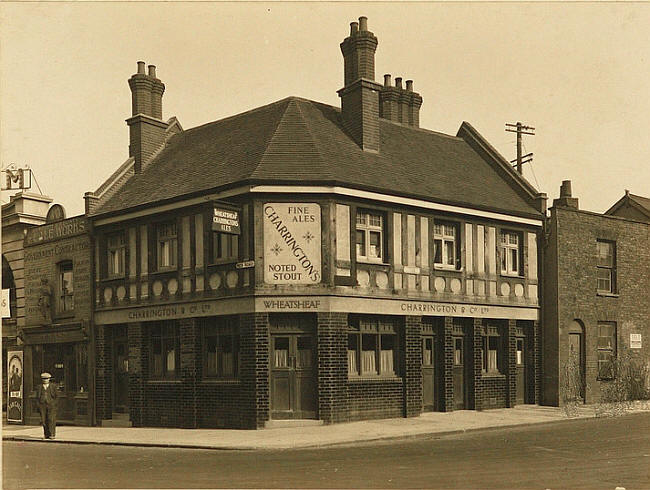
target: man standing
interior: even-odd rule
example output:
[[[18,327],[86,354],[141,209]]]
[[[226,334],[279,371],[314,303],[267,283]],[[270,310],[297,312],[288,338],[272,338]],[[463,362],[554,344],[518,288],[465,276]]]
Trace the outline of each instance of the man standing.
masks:
[[[57,396],[56,387],[50,383],[51,376],[48,372],[41,373],[42,384],[38,386],[36,395],[39,405],[39,409],[41,417],[41,422],[44,429],[44,439],[55,439],[56,423]]]

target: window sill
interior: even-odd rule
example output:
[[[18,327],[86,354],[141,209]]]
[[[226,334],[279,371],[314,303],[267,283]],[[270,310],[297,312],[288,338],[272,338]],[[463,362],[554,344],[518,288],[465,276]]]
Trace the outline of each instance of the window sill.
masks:
[[[457,273],[463,272],[463,268],[458,268],[451,266],[446,266],[438,264],[434,264],[433,266],[434,270],[442,271],[455,272],[459,272]]]
[[[380,259],[374,260],[373,259],[361,258],[357,257],[356,262],[359,264],[368,264],[384,266],[390,266],[390,264],[384,262]]]
[[[201,384],[212,385],[237,385],[241,384],[241,380],[233,378],[225,378],[221,379],[217,378],[205,378],[201,380]]]
[[[181,384],[182,382],[181,380],[175,379],[149,379],[151,380],[147,380],[147,384]]]
[[[364,383],[368,382],[372,383],[375,382],[401,382],[402,378],[398,376],[393,374],[394,375],[348,375],[348,382],[359,383]]]
[[[53,320],[63,320],[73,318],[75,317],[75,313],[74,310],[72,311],[68,311],[54,315]]]
[[[108,275],[101,280],[105,281],[122,280],[126,278],[126,276],[123,272],[122,274],[110,275]]]
[[[230,265],[234,265],[239,262],[239,258],[228,258],[230,259],[225,259],[211,262],[207,264],[209,266],[207,267],[217,266]]]
[[[501,271],[500,274],[502,277],[513,278],[524,279],[524,276],[519,274],[520,273],[509,273]]]
[[[494,378],[505,379],[506,375],[499,372],[482,372],[482,378]]]
[[[606,292],[601,291],[597,291],[597,296],[602,297],[607,297],[618,298],[620,294],[616,293]]]

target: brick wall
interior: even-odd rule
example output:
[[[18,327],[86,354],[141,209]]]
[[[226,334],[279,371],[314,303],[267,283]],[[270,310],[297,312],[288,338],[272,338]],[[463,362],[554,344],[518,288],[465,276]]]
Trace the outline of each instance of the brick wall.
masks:
[[[129,364],[129,409],[131,421],[134,427],[146,426],[145,409],[148,400],[145,399],[145,386],[146,374],[148,371],[148,358],[149,352],[146,343],[147,338],[145,327],[141,322],[127,324],[128,338]]]
[[[348,399],[348,412],[350,421],[386,418],[404,417],[403,400],[403,380],[400,378],[380,379],[369,379],[349,380],[347,385]]]
[[[443,338],[444,357],[443,384],[440,391],[442,399],[442,403],[441,405],[444,412],[449,412],[454,410],[454,397],[453,374],[454,347],[452,334],[453,326],[453,317],[444,317]]]
[[[110,327],[101,325],[95,327],[95,348],[96,376],[95,387],[96,409],[96,418],[98,422],[104,419],[108,419],[112,418],[112,395],[111,391],[112,383],[112,357],[111,348],[112,338],[110,334]]]
[[[411,417],[419,415],[422,411],[423,407],[422,390],[422,339],[421,335],[422,327],[422,317],[418,316],[408,316],[405,318],[404,349],[404,353],[402,373],[404,373],[404,402],[405,406],[404,413],[405,417]]]
[[[348,404],[346,387],[348,379],[347,362],[348,323],[347,319],[348,315],[344,313],[318,313],[318,388],[319,418],[327,424],[348,421]]]

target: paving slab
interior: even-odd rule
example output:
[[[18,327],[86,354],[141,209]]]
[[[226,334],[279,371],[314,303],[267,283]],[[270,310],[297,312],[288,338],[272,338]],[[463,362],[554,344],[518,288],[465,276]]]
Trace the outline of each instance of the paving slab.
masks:
[[[439,412],[424,413],[417,417],[374,420],[327,425],[309,425],[297,427],[281,427],[256,430],[97,427],[58,426],[56,440],[44,440],[41,426],[4,425],[2,435],[4,440],[30,441],[48,443],[102,444],[153,447],[166,447],[235,450],[310,448],[386,440],[430,436],[440,436],[453,433],[563,421],[578,418],[594,418],[597,411],[592,407],[580,407],[571,418],[561,408],[532,405],[521,405],[514,408],[479,411],[466,410],[443,413]]]

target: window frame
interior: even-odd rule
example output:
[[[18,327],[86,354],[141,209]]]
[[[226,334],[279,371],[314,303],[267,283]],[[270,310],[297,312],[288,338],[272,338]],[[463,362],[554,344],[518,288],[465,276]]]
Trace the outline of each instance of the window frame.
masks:
[[[124,277],[126,273],[126,234],[122,231],[111,233],[106,235],[105,243],[106,243],[105,253],[106,261],[106,273],[108,278],[115,278]],[[118,257],[118,262],[121,266],[119,271],[113,270],[114,263],[114,257]],[[117,238],[119,243],[111,243],[111,240]]]
[[[433,268],[441,270],[461,270],[461,228],[460,223],[454,221],[440,220],[435,220],[433,224]],[[451,243],[453,252],[452,264],[447,263],[448,256],[446,243]],[[440,241],[440,258],[441,262],[436,262],[438,251],[438,241]],[[453,236],[446,233],[445,227],[449,227],[455,232]],[[436,229],[438,226],[442,226],[442,233],[438,233]]]
[[[611,240],[597,239],[596,242],[597,246],[596,255],[596,289],[598,294],[616,294],[617,289],[616,278],[616,242]],[[600,252],[600,244],[609,246],[611,251],[610,255],[605,256],[605,258],[609,257],[611,261],[610,265],[605,265],[600,262],[603,257]],[[608,271],[609,289],[601,289],[600,287],[601,277],[600,278],[601,271]]]
[[[500,229],[499,236],[498,249],[500,254],[499,261],[500,274],[503,276],[518,277],[522,277],[524,274],[523,259],[523,233],[520,231],[509,229]],[[516,251],[517,261],[516,270],[512,268],[512,251]],[[510,243],[510,237],[516,237],[517,241],[516,244]],[[503,239],[507,236],[507,240]]]
[[[148,333],[150,338],[149,345],[149,357],[150,361],[149,366],[149,376],[150,380],[173,381],[180,378],[180,329],[178,323],[172,320],[153,322],[149,325]],[[168,369],[168,355],[163,354],[169,352],[167,348],[170,344],[173,345],[174,355],[174,367],[173,371]],[[160,340],[160,371],[158,372],[155,363],[155,341]]]
[[[617,355],[617,323],[610,321],[597,321],[597,341],[596,346],[597,356],[597,380],[608,381],[616,378],[616,369],[615,371]],[[601,327],[607,327],[612,329],[612,332],[608,335],[601,335]],[[601,345],[601,339],[609,339],[610,341],[607,346]],[[607,363],[609,372],[603,375],[603,368]],[[601,359],[601,355],[607,355],[609,359]]]
[[[483,375],[503,375],[502,368],[502,364],[506,355],[502,333],[498,327],[494,326],[486,326],[482,334],[482,360],[481,371]],[[491,359],[490,352],[496,352],[494,362],[494,366],[491,365]],[[495,348],[492,348],[492,344],[495,344]]]
[[[239,379],[240,373],[240,340],[239,319],[235,316],[229,316],[225,317],[218,317],[206,319],[202,323],[202,377],[206,380],[235,380]],[[230,338],[230,344],[232,351],[233,358],[231,362],[232,366],[232,373],[226,373],[222,363],[224,342],[225,338]],[[210,372],[209,364],[208,351],[209,339],[214,339],[215,351],[215,361],[214,372]]]
[[[57,290],[56,303],[56,311],[58,316],[69,316],[74,315],[75,308],[74,295],[74,265],[72,260],[61,260],[57,265],[57,282],[56,286]],[[69,281],[63,277],[66,272],[70,272],[70,277]],[[69,282],[71,286],[69,290],[64,286],[64,282]],[[71,303],[69,307],[67,305],[69,301]]]
[[[156,223],[155,226],[155,237],[156,243],[155,247],[156,255],[156,261],[157,271],[164,271],[173,270],[178,268],[178,226],[176,220],[169,220]],[[161,234],[166,227],[169,227],[170,233]],[[165,244],[168,244],[169,250],[167,254],[164,253]],[[168,264],[163,263],[163,257],[168,258],[170,263]]]
[[[381,378],[390,378],[401,377],[400,361],[402,355],[400,350],[402,345],[400,327],[396,321],[379,318],[357,318],[351,320],[348,329],[348,346],[347,353],[348,364],[347,368],[348,374],[348,379]],[[369,371],[364,369],[363,351],[368,352],[373,351],[374,370]],[[383,354],[386,350],[392,352],[391,360],[393,369],[386,369]],[[364,340],[372,340],[372,349],[364,349]],[[386,342],[392,344],[390,349],[382,349]],[[351,358],[354,359],[356,370],[351,368]],[[351,349],[351,344],[355,345]]]
[[[387,263],[386,236],[386,218],[385,213],[376,210],[362,209],[356,210],[354,244],[355,242],[355,254],[357,262],[382,263]],[[370,256],[371,236],[375,233],[379,235],[378,244],[380,250],[378,256]],[[380,222],[379,225],[370,223],[370,217],[379,218]],[[363,240],[360,244],[358,237],[359,232],[363,234]],[[360,254],[360,245],[362,245],[364,255]],[[366,217],[364,222],[360,222],[360,217]]]
[[[211,235],[210,254],[212,264],[220,264],[238,262],[240,256],[239,249],[241,240],[240,239],[240,235],[215,231],[211,231]],[[217,239],[222,240],[227,240],[227,248],[229,249],[230,255],[217,257],[217,249],[221,247],[221,242],[217,248]]]

